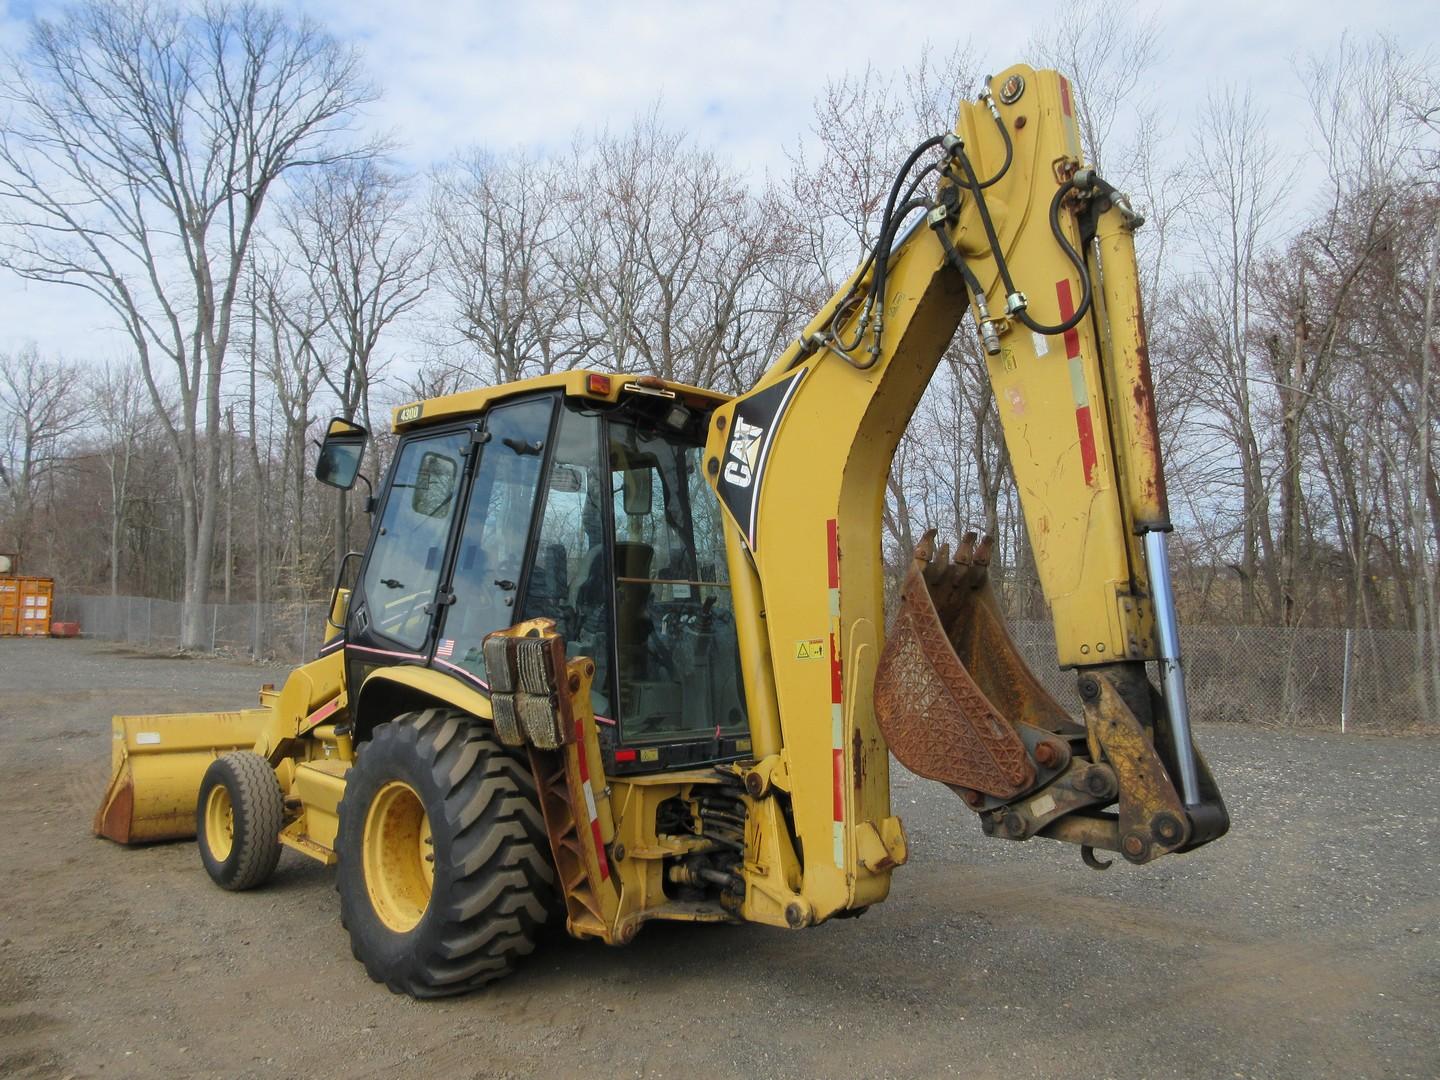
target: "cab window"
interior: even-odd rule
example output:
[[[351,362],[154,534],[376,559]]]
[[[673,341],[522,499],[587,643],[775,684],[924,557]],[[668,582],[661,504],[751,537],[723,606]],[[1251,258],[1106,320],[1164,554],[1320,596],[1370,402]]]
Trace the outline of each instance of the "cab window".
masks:
[[[542,465],[546,451],[554,400],[549,397],[496,407],[489,413],[484,427],[489,437],[484,441],[459,539],[451,588],[455,600],[448,609],[435,654],[436,660],[484,679],[481,644],[485,635],[517,623],[516,601],[521,584]]]
[[[468,431],[410,440],[399,451],[363,580],[363,590],[372,629],[407,648],[419,649],[426,643],[431,620],[430,609],[441,574],[446,545],[459,494],[464,460],[462,452],[470,439]]]
[[[614,543],[614,576],[618,709],[622,743],[670,741],[744,732],[746,725],[737,642],[718,503],[702,474],[703,448],[637,425],[612,419],[608,427]]]
[[[553,453],[542,495],[544,502],[539,533],[525,599],[524,618],[544,617],[554,619],[565,640],[568,657],[588,656],[596,663],[596,671],[592,684],[592,703],[596,715],[611,718],[611,592],[606,549],[605,500],[609,494],[600,451],[600,423],[595,417],[568,406],[562,410]]]

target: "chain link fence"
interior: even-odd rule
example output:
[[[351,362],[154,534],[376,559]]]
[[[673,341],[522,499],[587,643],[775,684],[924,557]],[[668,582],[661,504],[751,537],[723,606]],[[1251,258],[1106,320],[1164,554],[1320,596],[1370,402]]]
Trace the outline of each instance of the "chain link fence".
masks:
[[[1405,631],[1207,626],[1183,626],[1182,645],[1192,716],[1197,720],[1350,731],[1391,733],[1440,730],[1432,705],[1427,709],[1422,673],[1429,657],[1421,654],[1419,636]],[[212,652],[298,663],[313,658],[324,636],[327,604],[316,601],[206,605],[204,620],[206,643]],[[79,622],[84,635],[153,650],[177,650],[180,640],[180,603],[140,597],[62,596],[56,599],[56,619]],[[1052,627],[1044,621],[1012,621],[1009,631],[1028,663],[1057,699],[1073,711],[1079,711],[1074,674],[1057,668]]]
[[[296,602],[205,604],[202,622],[202,644],[212,652],[297,664],[313,658],[324,637],[328,603]],[[181,603],[154,598],[63,595],[55,599],[55,620],[79,623],[83,636],[125,643],[153,651],[179,650],[181,641]]]
[[[1382,733],[1440,730],[1433,703],[1427,706],[1423,673],[1433,657],[1421,651],[1421,637],[1413,632],[1389,630],[1182,625],[1181,645],[1191,717],[1199,721],[1246,723],[1268,726]],[[1078,713],[1079,703],[1074,674],[1057,668],[1052,626],[1040,620],[1010,623],[1011,635],[1032,669],[1060,702]]]

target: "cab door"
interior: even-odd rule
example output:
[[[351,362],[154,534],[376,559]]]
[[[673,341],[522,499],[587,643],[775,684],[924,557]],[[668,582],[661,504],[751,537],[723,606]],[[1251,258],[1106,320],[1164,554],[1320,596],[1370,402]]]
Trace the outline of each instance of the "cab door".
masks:
[[[550,441],[556,396],[548,395],[496,406],[486,414],[480,452],[441,601],[445,608],[431,663],[486,687],[481,645],[485,636],[521,620],[517,606],[529,572],[539,488]]]
[[[355,666],[350,675],[360,677],[369,667],[400,662],[424,662],[430,648],[437,605],[437,592],[445,566],[452,528],[463,496],[467,457],[474,440],[474,425],[406,439],[399,447],[347,618],[347,656]]]

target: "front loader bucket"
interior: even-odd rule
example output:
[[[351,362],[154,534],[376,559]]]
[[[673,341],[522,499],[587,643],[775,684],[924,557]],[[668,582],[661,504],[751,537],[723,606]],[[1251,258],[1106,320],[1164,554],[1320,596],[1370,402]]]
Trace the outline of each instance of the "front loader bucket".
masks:
[[[126,844],[185,838],[196,835],[196,807],[201,781],[211,762],[228,751],[253,748],[270,711],[263,708],[228,712],[121,716],[113,718],[112,753],[112,776],[93,824],[93,833]]]

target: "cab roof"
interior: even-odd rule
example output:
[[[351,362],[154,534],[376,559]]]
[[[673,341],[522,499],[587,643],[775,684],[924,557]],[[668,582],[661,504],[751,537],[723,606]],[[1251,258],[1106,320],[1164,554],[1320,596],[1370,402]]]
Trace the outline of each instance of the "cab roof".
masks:
[[[730,395],[648,375],[603,373],[585,370],[573,370],[470,390],[402,405],[393,410],[392,428],[397,433],[444,420],[453,420],[479,414],[501,400],[540,391],[560,389],[566,396],[613,403],[629,392],[676,397],[695,407],[708,409],[731,400]]]

